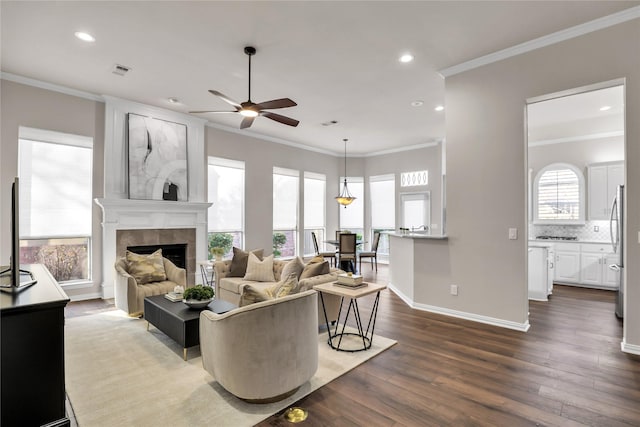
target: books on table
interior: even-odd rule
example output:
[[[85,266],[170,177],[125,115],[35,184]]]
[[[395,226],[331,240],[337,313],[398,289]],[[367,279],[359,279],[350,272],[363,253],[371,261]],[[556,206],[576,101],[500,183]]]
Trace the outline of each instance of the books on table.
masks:
[[[346,274],[339,274],[337,278],[337,283],[345,285],[350,285],[354,286],[363,283],[363,279],[362,275],[350,274],[352,275]]]
[[[368,286],[368,283],[364,282],[361,282],[357,284],[347,284],[338,282],[334,282],[334,285],[337,286],[350,289],[356,289]]]
[[[173,302],[178,302],[183,301],[183,295],[182,293],[170,292],[166,294],[165,293],[165,298]]]

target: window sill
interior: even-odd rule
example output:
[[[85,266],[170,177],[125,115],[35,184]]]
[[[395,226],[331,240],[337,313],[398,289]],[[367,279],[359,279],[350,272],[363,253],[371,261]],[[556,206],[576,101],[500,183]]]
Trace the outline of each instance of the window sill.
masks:
[[[586,222],[585,220],[559,220],[553,221],[549,220],[545,221],[535,220],[537,221],[533,221],[533,225],[568,225],[583,226],[587,223]]]
[[[81,281],[76,281],[64,283],[59,283],[62,288],[70,290],[75,289],[79,289],[90,288],[94,286],[93,282],[89,280],[85,280]]]

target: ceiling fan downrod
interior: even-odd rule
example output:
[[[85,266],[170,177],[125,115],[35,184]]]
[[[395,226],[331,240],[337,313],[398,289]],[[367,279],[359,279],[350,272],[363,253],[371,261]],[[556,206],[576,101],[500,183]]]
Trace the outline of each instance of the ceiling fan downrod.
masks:
[[[256,49],[254,47],[250,46],[246,46],[244,49],[245,54],[247,54],[249,58],[249,64],[248,85],[248,102],[251,103],[251,57],[256,53]]]

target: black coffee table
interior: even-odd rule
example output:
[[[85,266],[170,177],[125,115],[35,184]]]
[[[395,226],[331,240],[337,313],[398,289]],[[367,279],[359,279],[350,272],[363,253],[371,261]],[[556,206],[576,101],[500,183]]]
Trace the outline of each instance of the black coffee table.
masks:
[[[183,347],[183,358],[187,361],[187,348],[192,346],[199,345],[199,319],[201,310],[190,309],[187,305],[182,302],[174,302],[167,300],[163,294],[144,298],[144,317],[147,322],[147,331],[149,328],[149,324],[152,324]],[[214,299],[205,309],[220,314],[224,313],[238,307],[224,300]]]

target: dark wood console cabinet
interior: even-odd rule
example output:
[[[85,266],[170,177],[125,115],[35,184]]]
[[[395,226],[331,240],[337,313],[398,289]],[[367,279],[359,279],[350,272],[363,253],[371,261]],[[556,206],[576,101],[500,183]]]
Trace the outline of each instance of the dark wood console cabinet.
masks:
[[[39,263],[22,267],[31,270],[38,282],[16,294],[0,293],[0,375],[1,379],[0,398],[0,423],[3,427],[24,426],[69,426],[70,422],[65,409],[64,317],[64,309],[69,300],[66,294],[44,266]]]

